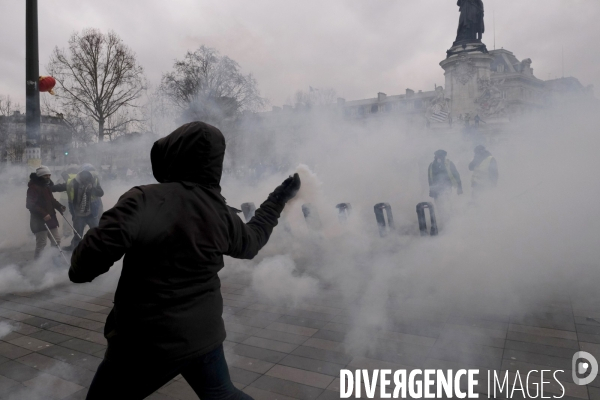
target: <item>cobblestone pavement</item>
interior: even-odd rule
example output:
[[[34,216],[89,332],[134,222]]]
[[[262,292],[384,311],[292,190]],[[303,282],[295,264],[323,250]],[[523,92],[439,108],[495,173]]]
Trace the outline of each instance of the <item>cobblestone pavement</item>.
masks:
[[[386,330],[369,330],[356,321],[346,295],[332,290],[323,290],[320,295],[293,308],[271,303],[249,288],[249,277],[241,274],[227,274],[221,281],[225,306],[224,315],[228,336],[224,345],[232,379],[237,386],[258,400],[277,399],[339,399],[339,369],[392,369],[437,368],[441,369],[480,368],[483,377],[487,370],[519,372],[524,376],[530,370],[566,370],[558,375],[566,391],[565,399],[600,399],[600,377],[588,386],[576,386],[571,379],[571,358],[577,350],[586,350],[600,359],[600,300],[589,295],[557,297],[550,302],[529,304],[527,314],[515,309],[500,313],[476,312],[472,310],[456,313],[441,311],[443,307],[413,304],[387,310],[390,321]],[[102,334],[105,319],[111,308],[114,293],[101,290],[95,283],[82,285],[66,284],[47,291],[0,296],[0,319],[15,329],[0,341],[0,399],[84,399],[89,385],[106,349],[106,341]],[[186,381],[179,376],[148,398],[157,400],[196,398]],[[546,385],[547,393],[561,393],[558,385]],[[361,339],[369,345],[356,349],[349,344]]]

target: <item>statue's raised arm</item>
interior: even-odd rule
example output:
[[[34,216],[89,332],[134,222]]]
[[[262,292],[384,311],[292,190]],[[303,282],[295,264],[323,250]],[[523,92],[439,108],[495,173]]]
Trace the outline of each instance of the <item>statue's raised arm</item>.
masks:
[[[482,0],[458,0],[457,3],[459,7],[460,15],[457,36],[455,44],[469,43],[476,42],[481,42],[482,36],[485,30],[484,21],[484,6]]]

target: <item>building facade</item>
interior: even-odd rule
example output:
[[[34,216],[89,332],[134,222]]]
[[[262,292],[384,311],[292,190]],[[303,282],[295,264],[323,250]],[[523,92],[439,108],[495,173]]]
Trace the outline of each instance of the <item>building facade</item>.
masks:
[[[61,116],[53,116],[43,115],[41,119],[40,145],[42,164],[59,165],[66,164],[71,146],[72,136],[65,122]],[[0,163],[4,163],[19,164],[26,163],[25,155],[26,145],[26,130],[25,115],[17,111],[9,116],[0,116]]]

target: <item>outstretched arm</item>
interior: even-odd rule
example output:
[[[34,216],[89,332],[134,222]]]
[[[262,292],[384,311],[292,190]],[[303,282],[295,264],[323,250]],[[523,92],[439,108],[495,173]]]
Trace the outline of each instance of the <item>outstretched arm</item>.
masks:
[[[235,258],[244,259],[251,259],[255,257],[258,252],[267,242],[276,224],[285,205],[268,199],[256,210],[254,217],[245,225],[239,216],[235,212],[231,211],[233,222],[232,233],[230,237],[230,247],[227,255]]]
[[[69,276],[70,280],[75,283],[91,282],[96,277],[108,271],[113,264],[120,259],[133,244],[139,233],[142,219],[140,215],[144,204],[144,193],[138,188],[133,188],[124,194],[113,208],[105,212],[100,220],[99,226],[90,230],[76,248],[72,255]]]
[[[285,203],[295,196],[300,187],[300,179],[297,173],[294,176],[287,179],[269,195],[267,200],[256,210],[255,215],[247,224],[244,224],[237,214],[231,211],[233,223],[230,236],[230,247],[226,255],[236,258],[245,259],[252,259],[258,252],[268,241],[274,227],[277,225],[278,219],[285,206]]]

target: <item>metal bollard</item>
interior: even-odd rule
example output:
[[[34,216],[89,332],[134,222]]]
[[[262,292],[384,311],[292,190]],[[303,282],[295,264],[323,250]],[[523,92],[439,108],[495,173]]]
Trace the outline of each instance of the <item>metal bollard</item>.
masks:
[[[344,224],[348,221],[347,220],[350,215],[352,208],[350,203],[341,203],[335,206],[338,210],[338,217],[340,224]]]
[[[246,222],[249,222],[252,217],[254,217],[256,209],[255,204],[252,202],[246,202],[248,203],[243,203],[241,206],[242,211],[244,215]]]
[[[425,216],[425,209],[429,209],[430,214],[431,228],[429,235],[434,236],[438,235],[438,230],[434,207],[432,203],[427,202],[423,202],[417,205],[416,209],[418,217],[419,229],[422,236],[428,236],[427,226],[427,222]]]
[[[322,224],[317,209],[311,204],[310,203],[302,205],[302,211],[308,226],[310,230],[316,231],[320,231],[322,228]]]
[[[395,229],[393,217],[391,207],[388,203],[379,203],[374,206],[374,210],[376,217],[377,223],[379,227],[379,232],[381,237],[387,236],[387,232]],[[386,220],[384,214],[384,210],[386,211],[387,219],[387,230],[386,227]]]

